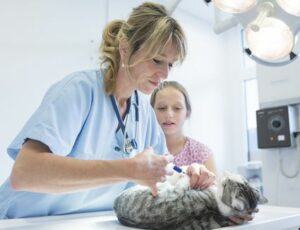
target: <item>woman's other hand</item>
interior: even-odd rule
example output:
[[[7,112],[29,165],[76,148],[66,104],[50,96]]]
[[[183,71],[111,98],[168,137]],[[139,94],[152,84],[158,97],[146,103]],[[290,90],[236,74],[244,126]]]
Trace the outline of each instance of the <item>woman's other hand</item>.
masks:
[[[171,155],[160,156],[154,153],[153,149],[150,147],[148,148],[131,159],[133,163],[131,168],[129,169],[131,172],[131,177],[133,181],[141,185],[144,185],[150,187],[153,196],[157,196],[157,191],[156,182],[164,182],[166,178],[165,179],[166,173],[166,165],[171,162],[172,162],[173,158]]]
[[[214,184],[215,180],[215,174],[210,171],[203,165],[196,163],[192,163],[194,164],[189,165],[186,172],[190,178],[190,187],[193,189],[203,189],[207,188],[213,184]]]

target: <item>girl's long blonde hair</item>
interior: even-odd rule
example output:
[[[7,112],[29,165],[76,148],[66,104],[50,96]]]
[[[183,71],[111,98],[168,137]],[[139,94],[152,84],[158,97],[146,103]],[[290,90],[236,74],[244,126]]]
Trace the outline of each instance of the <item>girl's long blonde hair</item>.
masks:
[[[128,45],[128,54],[124,64],[127,73],[129,71],[129,67],[137,63],[130,64],[130,60],[134,53],[143,48],[144,58],[138,62],[153,58],[157,56],[162,52],[169,41],[171,40],[177,52],[177,60],[181,63],[184,59],[186,55],[186,39],[182,29],[175,19],[169,16],[164,6],[159,4],[146,2],[139,6],[134,8],[127,21],[121,20],[115,20],[109,23],[104,30],[102,37],[102,42],[100,48],[100,54],[101,64],[106,70],[104,78],[104,89],[107,94],[111,94],[115,91],[117,74],[120,67],[120,61],[119,42],[124,39]]]

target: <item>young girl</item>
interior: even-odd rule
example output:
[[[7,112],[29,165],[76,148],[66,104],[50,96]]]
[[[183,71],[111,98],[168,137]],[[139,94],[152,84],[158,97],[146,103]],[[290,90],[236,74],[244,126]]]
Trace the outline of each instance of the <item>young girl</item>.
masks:
[[[184,122],[191,116],[191,106],[189,96],[186,90],[182,85],[175,81],[165,81],[156,89],[155,89],[151,96],[151,104],[155,111],[159,123],[162,128],[166,138],[167,146],[169,151],[174,157],[174,164],[178,166],[189,165],[193,163],[197,163],[205,165],[207,169],[215,173],[216,173],[213,155],[210,149],[205,145],[191,138],[184,135],[183,128]]]

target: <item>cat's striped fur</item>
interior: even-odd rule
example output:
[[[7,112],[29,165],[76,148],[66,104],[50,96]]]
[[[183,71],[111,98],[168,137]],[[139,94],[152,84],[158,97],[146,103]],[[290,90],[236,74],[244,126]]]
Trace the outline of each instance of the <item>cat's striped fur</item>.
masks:
[[[243,179],[236,175],[228,174],[220,180],[218,187],[214,186],[205,190],[192,190],[188,188],[189,178],[185,175],[177,176],[177,180],[174,184],[174,177],[158,186],[159,194],[157,197],[153,197],[149,189],[144,187],[134,187],[125,191],[117,197],[113,206],[119,221],[124,225],[140,228],[149,229],[212,229],[229,225],[228,216],[245,213],[256,208],[259,198],[258,192],[254,189]],[[172,184],[168,183],[173,180]]]

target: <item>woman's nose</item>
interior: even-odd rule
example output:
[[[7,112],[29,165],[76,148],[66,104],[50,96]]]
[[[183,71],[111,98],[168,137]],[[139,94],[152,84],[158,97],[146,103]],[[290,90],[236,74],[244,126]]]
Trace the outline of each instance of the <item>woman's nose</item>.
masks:
[[[168,64],[165,64],[162,66],[161,75],[160,77],[165,80],[166,79],[168,78],[169,71],[170,69]]]

